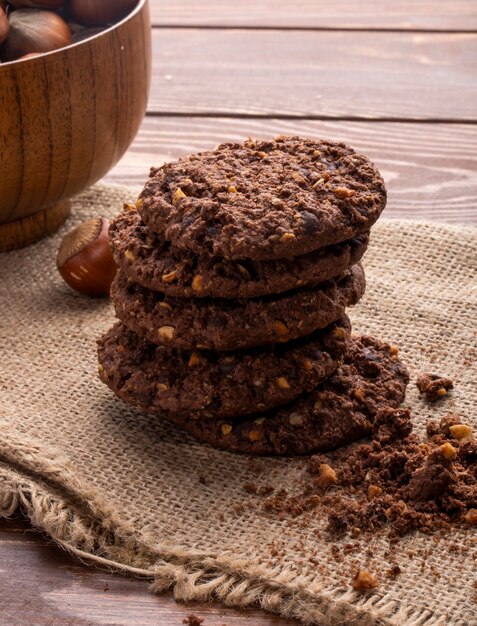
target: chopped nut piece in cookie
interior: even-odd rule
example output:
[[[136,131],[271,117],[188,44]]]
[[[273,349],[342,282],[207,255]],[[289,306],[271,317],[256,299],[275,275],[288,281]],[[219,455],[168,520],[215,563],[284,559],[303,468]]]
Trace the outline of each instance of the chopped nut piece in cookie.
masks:
[[[193,352],[195,353],[192,353],[189,359],[188,364],[189,367],[192,367],[200,363],[200,359],[197,353]]]
[[[453,383],[450,379],[433,374],[427,373],[423,373],[417,378],[416,383],[420,393],[425,395],[427,400],[433,402],[445,396],[449,390],[453,389]]]
[[[221,425],[221,430],[224,435],[229,435],[232,431],[232,425],[227,423],[225,423]]]
[[[347,198],[352,196],[356,193],[354,190],[343,187],[338,187],[333,190],[333,192],[337,197],[342,198]]]
[[[248,437],[250,441],[257,441],[261,439],[262,437],[262,435],[260,431],[256,430],[253,430],[248,433]]]
[[[172,202],[173,206],[177,207],[183,199],[187,197],[185,193],[183,192],[181,188],[178,188],[174,193],[172,197]]]
[[[315,481],[318,488],[322,489],[326,489],[332,485],[337,484],[338,480],[337,475],[334,469],[329,465],[325,463],[319,464],[319,471],[318,476]]]
[[[371,500],[376,497],[381,495],[383,491],[381,487],[374,485],[369,485],[368,489],[367,494],[368,499]]]
[[[378,587],[378,581],[375,576],[366,570],[359,569],[357,573],[353,579],[352,585],[354,590],[359,591],[367,591]]]
[[[464,519],[465,522],[470,525],[477,525],[477,508],[472,508],[474,509],[471,509],[465,514]]]
[[[457,424],[449,427],[449,431],[451,436],[455,439],[460,440],[470,440],[472,437],[472,427],[468,425],[462,424]]]
[[[160,307],[170,311],[172,310],[172,306],[168,303],[163,301],[164,302],[160,302],[159,305]]]
[[[444,459],[449,460],[450,460],[454,459],[457,453],[456,449],[452,445],[451,443],[447,442],[442,445],[441,445],[439,449],[440,453]]]
[[[124,256],[127,260],[132,262],[133,261],[136,259],[136,256],[133,250],[129,249],[124,253]]]
[[[169,386],[167,384],[163,383],[157,383],[156,386],[156,390],[159,391],[165,391],[169,390]]]
[[[241,264],[237,263],[236,265],[241,275],[248,279],[252,278],[248,270]]]
[[[170,326],[163,326],[158,329],[158,333],[160,337],[164,339],[173,340],[175,331],[174,327]]]
[[[203,291],[203,277],[200,275],[196,275],[192,281],[192,288],[195,292],[199,292]]]
[[[291,388],[289,383],[287,379],[284,377],[278,377],[276,380],[277,383],[279,387],[285,389],[289,389]]]
[[[279,240],[283,242],[295,239],[297,237],[292,233],[284,233],[280,238]]]
[[[341,338],[345,338],[347,335],[347,333],[345,329],[341,327],[336,327],[333,331],[333,335],[336,337]]]
[[[275,331],[278,335],[283,336],[287,335],[289,331],[288,327],[282,322],[278,320],[273,322],[273,327]]]
[[[289,417],[289,423],[294,426],[302,425],[304,421],[304,417],[298,413],[291,413]]]
[[[166,274],[162,275],[162,281],[166,283],[170,283],[174,282],[177,279],[178,275],[177,269],[172,271]]]

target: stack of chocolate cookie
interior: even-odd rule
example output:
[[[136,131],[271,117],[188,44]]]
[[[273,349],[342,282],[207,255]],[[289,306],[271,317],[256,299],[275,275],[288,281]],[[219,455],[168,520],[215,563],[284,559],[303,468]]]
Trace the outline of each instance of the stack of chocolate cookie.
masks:
[[[365,279],[360,260],[368,245],[369,231],[386,204],[385,185],[373,163],[343,144],[281,136],[272,141],[247,141],[241,144],[224,144],[211,151],[193,155],[151,171],[151,175],[135,207],[128,206],[110,228],[111,247],[119,269],[111,291],[119,322],[99,340],[100,377],[121,399],[143,410],[164,416],[200,440],[225,449],[256,454],[293,454],[333,448],[369,433],[378,408],[401,404],[408,377],[393,348],[373,338],[350,338],[350,324],[344,309],[356,303],[364,293]]]

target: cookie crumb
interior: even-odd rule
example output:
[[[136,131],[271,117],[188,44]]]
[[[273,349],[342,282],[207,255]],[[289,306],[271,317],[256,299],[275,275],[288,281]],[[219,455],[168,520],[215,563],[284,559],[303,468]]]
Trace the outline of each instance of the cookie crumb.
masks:
[[[203,625],[204,619],[198,617],[192,614],[191,614],[186,617],[188,618],[183,619],[182,623],[187,626],[201,626],[202,623]]]
[[[427,373],[423,373],[416,379],[416,385],[421,395],[424,394],[427,401],[434,402],[446,396],[448,392],[453,388],[453,381],[449,379],[436,374]]]
[[[386,573],[389,578],[395,578],[399,575],[400,575],[402,571],[400,567],[396,564],[394,564],[388,569]]]
[[[360,568],[353,579],[352,584],[353,589],[357,591],[368,591],[377,588],[379,583],[375,576],[366,570],[361,570]]]

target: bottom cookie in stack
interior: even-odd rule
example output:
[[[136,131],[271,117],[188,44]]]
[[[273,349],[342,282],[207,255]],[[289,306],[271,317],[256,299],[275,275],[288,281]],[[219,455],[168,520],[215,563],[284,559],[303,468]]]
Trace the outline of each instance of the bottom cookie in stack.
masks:
[[[409,379],[407,369],[398,357],[396,348],[371,337],[364,336],[351,339],[346,357],[335,373],[310,393],[303,395],[288,405],[260,415],[250,416],[241,419],[203,422],[169,415],[169,419],[200,441],[228,451],[258,455],[296,455],[331,450],[358,440],[370,434],[375,416],[380,409],[398,407],[404,399],[406,389]]]
[[[352,442],[370,434],[375,414],[383,407],[397,407],[403,401],[408,380],[407,370],[397,356],[397,349],[370,337],[350,338],[349,320],[345,317],[306,339],[233,354],[224,354],[170,350],[141,338],[119,322],[99,340],[98,345],[101,378],[122,400],[146,412],[163,415],[200,441],[225,450],[256,455],[292,455],[329,450]]]

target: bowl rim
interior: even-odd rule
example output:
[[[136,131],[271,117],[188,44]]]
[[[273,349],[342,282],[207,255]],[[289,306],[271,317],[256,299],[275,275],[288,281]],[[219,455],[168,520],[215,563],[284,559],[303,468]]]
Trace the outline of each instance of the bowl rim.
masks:
[[[106,28],[102,31],[83,40],[78,42],[74,42],[61,48],[47,52],[41,53],[37,56],[29,58],[22,58],[11,61],[8,61],[0,63],[0,75],[3,71],[3,68],[11,69],[13,65],[21,63],[32,63],[42,61],[43,59],[57,55],[71,49],[79,47],[107,35],[125,24],[143,10],[150,0],[137,0],[135,7],[119,21]]]

